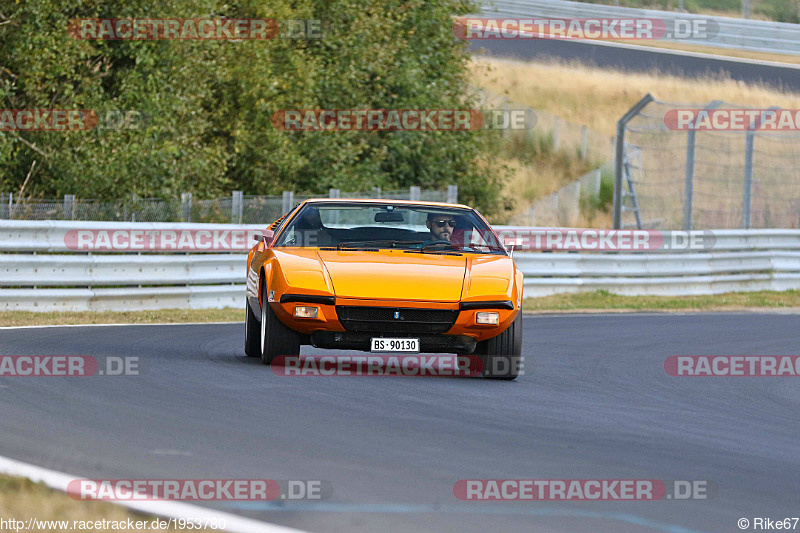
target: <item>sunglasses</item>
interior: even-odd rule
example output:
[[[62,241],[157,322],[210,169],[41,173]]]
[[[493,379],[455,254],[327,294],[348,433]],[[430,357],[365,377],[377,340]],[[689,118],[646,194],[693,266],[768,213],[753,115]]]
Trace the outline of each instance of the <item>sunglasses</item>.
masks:
[[[456,221],[454,220],[448,220],[446,221],[442,220],[438,220],[440,221],[436,221],[432,222],[436,225],[437,228],[444,228],[446,224],[447,225],[452,228],[456,228]]]

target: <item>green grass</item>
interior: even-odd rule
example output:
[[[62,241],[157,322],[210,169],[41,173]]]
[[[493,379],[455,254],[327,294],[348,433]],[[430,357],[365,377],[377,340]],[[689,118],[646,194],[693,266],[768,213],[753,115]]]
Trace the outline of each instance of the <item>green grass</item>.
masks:
[[[580,203],[580,210],[586,220],[591,224],[598,212],[602,212],[609,213],[613,205],[613,186],[614,178],[611,168],[602,168],[601,173],[600,188],[597,194],[581,194]]]
[[[77,531],[73,526],[75,521],[98,521],[103,519],[123,523],[130,519],[135,522],[140,521],[152,523],[153,516],[132,511],[109,502],[99,501],[78,501],[71,498],[65,493],[51,489],[40,483],[35,483],[25,478],[0,474],[0,517],[6,520],[26,521],[31,518],[49,521],[68,521],[68,527],[63,528],[58,524],[50,524],[50,528],[39,530],[53,533],[72,532]],[[158,531],[177,531],[173,527]],[[29,531],[25,527],[21,531]],[[155,531],[149,529],[139,531]]]
[[[800,308],[800,290],[726,293],[718,295],[665,297],[661,296],[620,296],[602,290],[593,292],[565,294],[536,298],[525,298],[522,310],[530,312],[585,311],[650,311],[723,310]],[[96,324],[121,324],[212,322],[244,322],[244,309],[182,310],[172,309],[153,311],[107,312],[44,312],[6,311],[0,312],[0,326]]]
[[[551,165],[563,167],[568,172],[575,173],[579,176],[599,166],[603,161],[590,158],[580,159],[580,146],[569,147],[565,146],[556,149],[553,131],[534,130],[523,132],[513,131],[501,145],[503,157],[516,159],[521,163],[531,165],[547,159]]]
[[[728,293],[716,295],[688,296],[628,296],[616,295],[602,290],[600,291],[570,294],[561,294],[538,298],[526,298],[523,303],[523,310],[535,312],[572,311],[699,311],[762,309],[800,308],[800,290],[779,291],[765,291]]]
[[[245,321],[244,306],[240,309],[218,309],[186,310],[172,309],[149,311],[103,312],[84,311],[80,312],[41,312],[19,311],[0,311],[0,326],[49,325],[62,324],[66,325],[81,324],[130,324],[163,323],[217,322]]]

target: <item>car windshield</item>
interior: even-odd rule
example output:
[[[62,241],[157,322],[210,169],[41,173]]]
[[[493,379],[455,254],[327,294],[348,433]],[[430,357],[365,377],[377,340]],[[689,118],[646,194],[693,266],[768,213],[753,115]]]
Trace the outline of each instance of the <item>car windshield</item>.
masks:
[[[306,204],[280,232],[276,240],[275,247],[331,247],[339,249],[377,249],[396,248],[419,253],[474,253],[505,254],[505,251],[490,228],[474,210],[421,205],[362,203],[332,203]]]

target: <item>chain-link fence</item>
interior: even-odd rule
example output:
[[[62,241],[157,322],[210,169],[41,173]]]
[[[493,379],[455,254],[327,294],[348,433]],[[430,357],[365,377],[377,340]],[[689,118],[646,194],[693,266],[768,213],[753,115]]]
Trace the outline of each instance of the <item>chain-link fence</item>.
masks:
[[[798,110],[749,109],[717,101],[706,104],[678,104],[659,101],[649,95],[620,121],[617,133],[624,141],[617,151],[617,166],[615,180],[615,227],[636,227],[672,229],[795,228],[800,226],[800,124],[787,124],[783,118],[800,117]]]
[[[266,196],[244,195],[239,191],[234,191],[230,196],[216,199],[196,200],[189,192],[173,199],[132,197],[124,200],[104,201],[77,198],[73,195],[67,195],[61,200],[25,199],[19,200],[11,193],[0,193],[0,219],[39,220],[125,221],[130,222],[195,222],[249,224],[267,223],[275,220],[299,203],[314,196],[299,196],[288,190],[279,196]],[[451,185],[445,190],[422,190],[419,186],[403,190],[383,190],[377,187],[367,191],[349,192],[331,189],[328,196],[332,198],[371,198],[398,199],[458,203],[458,186]]]

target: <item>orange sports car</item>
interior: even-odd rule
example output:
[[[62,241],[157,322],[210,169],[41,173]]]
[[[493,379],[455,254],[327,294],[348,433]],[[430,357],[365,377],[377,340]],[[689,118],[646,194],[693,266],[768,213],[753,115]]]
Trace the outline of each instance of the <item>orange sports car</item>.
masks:
[[[447,353],[479,355],[483,363],[483,376],[499,379],[516,379],[521,366],[523,274],[484,218],[473,209],[463,205],[397,200],[315,199],[305,201],[256,236],[257,244],[249,251],[246,293],[246,324],[245,353],[269,365],[276,356],[298,356],[301,344],[330,349],[344,349],[388,353]]]

